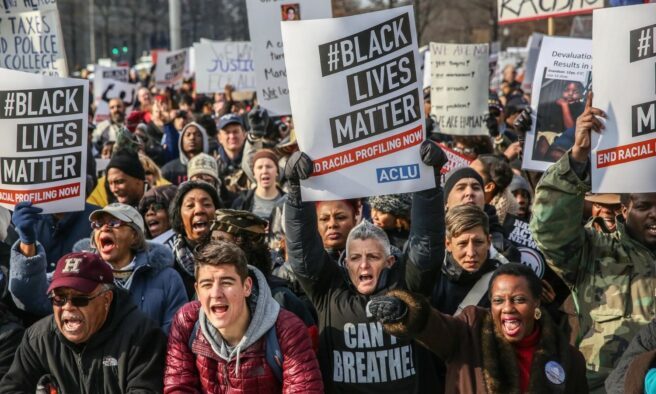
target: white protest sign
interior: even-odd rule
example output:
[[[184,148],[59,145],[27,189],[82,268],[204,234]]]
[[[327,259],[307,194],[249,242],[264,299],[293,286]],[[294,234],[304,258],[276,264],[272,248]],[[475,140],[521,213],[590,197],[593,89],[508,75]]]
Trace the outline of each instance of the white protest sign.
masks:
[[[3,142],[0,146],[0,205],[10,209],[19,202],[28,200],[44,209],[44,213],[76,211],[84,209],[85,194],[87,149],[88,81],[81,79],[66,79],[10,70],[0,69],[0,78],[3,82],[0,92],[0,128],[3,132]]]
[[[531,102],[533,113],[532,129],[526,135],[523,157],[523,168],[532,170],[543,171],[560,158],[574,144],[575,125],[576,119],[584,110],[586,94],[590,90],[592,67],[592,40],[563,37],[551,37],[545,36],[542,42],[533,82]]]
[[[130,113],[136,98],[136,92],[140,85],[129,83],[129,69],[126,67],[107,67],[96,65],[94,68],[94,82],[93,86],[94,94],[94,101],[96,106],[96,110],[94,114],[94,123],[102,122],[110,117],[109,101],[114,98],[121,98],[124,103],[126,110],[126,116]]]
[[[522,89],[524,92],[531,93],[532,91],[532,85],[534,77],[541,46],[542,40],[544,35],[540,33],[533,33],[529,38],[527,45],[528,54],[524,69],[524,78],[522,82]]]
[[[607,9],[596,11],[593,16],[593,43],[594,65],[593,88],[594,93],[593,106],[603,110],[608,116],[601,136],[593,132],[591,160],[592,168],[592,191],[602,193],[639,193],[656,192],[656,3]]]
[[[280,27],[282,21],[293,21],[326,18],[332,17],[332,8],[330,0],[302,0],[280,1],[247,0],[248,23],[253,50],[257,85],[257,96],[259,104],[272,114],[281,115],[287,115],[291,113],[287,80],[287,74]]]
[[[17,1],[3,1],[0,5],[0,9],[4,8],[4,12],[0,11],[0,68],[10,69],[47,75],[66,77],[68,73],[63,37],[58,10],[54,1],[50,4],[34,6],[28,6],[29,2]]]
[[[485,121],[488,111],[488,88],[489,84],[488,71],[488,44],[456,44],[430,43],[431,63],[431,116],[435,118],[440,128],[440,133],[456,135],[489,135]]]
[[[422,68],[423,76],[422,88],[425,89],[431,86],[431,64],[430,51],[429,46],[424,46],[419,49],[419,53],[422,59],[423,64]]]
[[[282,28],[291,104],[300,149],[312,158],[315,166],[313,176],[300,184],[304,201],[330,200],[416,191],[434,187],[433,170],[420,162],[419,147],[425,136],[420,66],[417,60],[417,41],[412,7],[406,7],[341,18],[285,23]]]
[[[217,41],[213,42],[202,41],[198,44],[194,44],[196,75],[196,92],[201,93],[223,92],[226,84],[234,85],[235,91],[256,91],[255,72],[253,61],[253,50],[250,42]]]
[[[593,9],[604,7],[604,0],[554,0],[550,1],[536,0],[497,0],[497,12],[499,24],[513,23],[547,18],[552,17],[568,16],[591,13]]]
[[[157,55],[157,61],[155,71],[155,76],[156,86],[159,88],[164,88],[168,87],[177,88],[182,84],[186,67],[188,67],[188,48],[174,51],[160,51]]]

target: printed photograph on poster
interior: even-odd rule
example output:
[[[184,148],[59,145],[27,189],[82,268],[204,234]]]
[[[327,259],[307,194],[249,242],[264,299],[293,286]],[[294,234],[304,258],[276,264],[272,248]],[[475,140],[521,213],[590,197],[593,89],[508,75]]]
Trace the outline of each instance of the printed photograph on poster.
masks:
[[[293,4],[289,4],[281,5],[281,12],[283,21],[292,21],[301,20],[300,4],[297,3]]]
[[[590,89],[592,75],[590,71],[581,72],[580,78],[575,79],[570,75],[546,68],[544,71],[539,93],[535,138],[532,155],[533,160],[544,161],[554,163],[568,150],[573,146],[576,120],[584,111],[587,93]]]
[[[87,147],[88,135],[88,81],[83,79],[66,79],[4,69],[0,69],[0,78],[3,82],[0,92],[0,127],[3,131],[3,142],[0,146],[0,205],[11,210],[19,202],[28,200],[48,213],[76,211],[83,210],[85,198]]]
[[[386,194],[411,192],[434,187],[433,172],[420,160],[419,147],[425,136],[423,107],[422,76],[412,7],[406,7],[334,19],[313,20],[282,24],[282,34],[292,110],[299,148],[313,160],[314,172],[310,178],[300,183],[303,201],[332,200]],[[316,95],[317,91],[323,92],[319,100]],[[327,130],[320,134],[315,130]]]
[[[624,7],[616,7],[595,11],[593,21],[593,45],[594,63],[593,86],[593,106],[607,113],[604,123],[605,128],[602,133],[592,133],[591,171],[592,191],[596,193],[652,193],[656,191],[656,4],[644,4]]]
[[[524,146],[522,167],[529,170],[544,171],[561,157],[574,144],[575,125],[576,119],[584,110],[586,95],[591,90],[592,66],[592,40],[586,39],[545,36],[542,41],[533,79],[531,100],[532,116],[532,127],[526,134]]]

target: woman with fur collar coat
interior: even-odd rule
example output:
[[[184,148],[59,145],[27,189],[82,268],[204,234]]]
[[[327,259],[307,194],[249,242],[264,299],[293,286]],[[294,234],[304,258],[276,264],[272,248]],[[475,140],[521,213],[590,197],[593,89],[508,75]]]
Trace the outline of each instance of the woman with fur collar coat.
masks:
[[[540,306],[541,282],[530,268],[520,264],[510,263],[497,268],[491,279],[488,291],[491,304],[490,310],[469,306],[457,317],[446,315],[430,307],[428,301],[422,297],[402,290],[392,290],[384,296],[373,299],[367,306],[368,312],[381,322],[388,333],[398,337],[414,339],[446,362],[447,368],[445,393],[588,393],[588,388],[585,373],[585,360],[580,352],[568,344],[566,337],[559,332],[547,313],[542,313]]]

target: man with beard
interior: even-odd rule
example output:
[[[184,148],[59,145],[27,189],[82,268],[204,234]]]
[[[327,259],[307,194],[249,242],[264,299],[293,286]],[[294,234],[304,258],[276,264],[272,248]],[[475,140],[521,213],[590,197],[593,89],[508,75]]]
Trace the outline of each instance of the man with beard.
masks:
[[[208,138],[205,128],[196,122],[191,122],[182,129],[178,143],[179,147],[179,158],[169,162],[161,168],[162,176],[175,185],[179,185],[187,179],[188,166],[189,160],[201,153],[207,153],[209,145]]]
[[[44,318],[28,329],[18,349],[9,371],[0,383],[3,392],[33,392],[47,380],[48,392],[101,392],[105,393],[146,392],[161,392],[166,338],[156,323],[147,317],[131,302],[128,293],[113,286],[112,268],[97,255],[90,253],[72,253],[62,257],[58,262],[52,281],[47,291],[52,307],[53,314]]]
[[[99,153],[101,152],[104,145],[109,142],[115,142],[119,132],[125,125],[125,105],[121,98],[114,98],[109,101],[110,118],[99,123],[93,132],[92,137],[92,142]]]

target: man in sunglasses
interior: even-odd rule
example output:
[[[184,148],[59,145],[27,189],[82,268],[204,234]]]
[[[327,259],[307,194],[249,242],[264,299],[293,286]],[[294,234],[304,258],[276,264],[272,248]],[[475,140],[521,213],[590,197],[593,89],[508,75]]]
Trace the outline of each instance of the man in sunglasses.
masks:
[[[53,315],[43,318],[28,329],[17,351],[9,371],[0,382],[3,392],[35,392],[38,383],[48,381],[49,389],[64,393],[85,392],[122,393],[137,390],[141,392],[161,392],[166,344],[166,337],[155,322],[144,315],[131,301],[127,292],[114,286],[112,268],[94,253],[69,253],[59,260],[47,293],[52,304]]]
[[[173,256],[171,250],[164,245],[146,242],[144,234],[145,228],[143,218],[135,208],[125,204],[113,203],[100,210],[93,211],[89,218],[93,230],[90,238],[80,240],[74,247],[74,251],[93,251],[104,261],[110,264],[113,274],[113,284],[128,291],[133,303],[144,313],[156,322],[167,332],[174,314],[178,308],[188,301],[181,277],[173,268]],[[43,262],[46,258],[44,250],[39,243],[26,245],[21,242],[17,248],[12,248],[10,262],[10,282],[9,289],[16,304],[25,311],[42,316],[51,313],[50,304],[45,296],[45,290],[48,286],[48,279]]]

